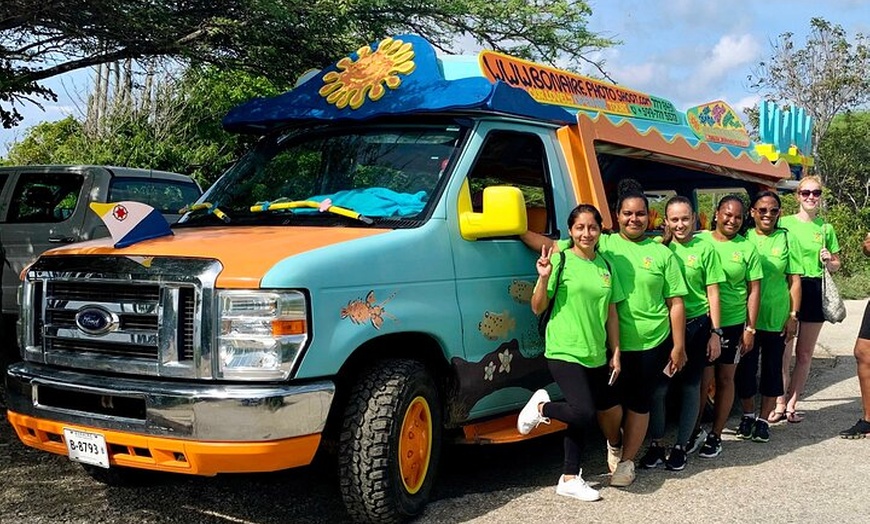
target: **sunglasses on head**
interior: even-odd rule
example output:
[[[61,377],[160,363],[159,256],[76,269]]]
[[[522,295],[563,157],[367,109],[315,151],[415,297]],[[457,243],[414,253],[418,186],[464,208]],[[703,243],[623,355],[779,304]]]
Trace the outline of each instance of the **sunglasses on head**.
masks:
[[[774,215],[778,214],[780,212],[780,208],[775,207],[771,208],[759,207],[761,208],[755,208],[755,211],[761,215],[765,215],[769,214]]]
[[[820,197],[822,194],[822,190],[820,189],[816,189],[814,190],[803,190],[799,191],[799,195],[804,198],[806,198],[810,196],[811,195],[816,197]]]

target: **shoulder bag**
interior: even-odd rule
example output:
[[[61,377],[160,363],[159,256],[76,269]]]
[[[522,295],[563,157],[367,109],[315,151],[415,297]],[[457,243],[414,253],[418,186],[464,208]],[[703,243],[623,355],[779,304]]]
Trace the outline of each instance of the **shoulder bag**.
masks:
[[[822,309],[825,320],[831,323],[838,323],[843,321],[846,316],[846,309],[837,287],[832,276],[823,263],[822,288]],[[825,245],[823,240],[823,246]]]

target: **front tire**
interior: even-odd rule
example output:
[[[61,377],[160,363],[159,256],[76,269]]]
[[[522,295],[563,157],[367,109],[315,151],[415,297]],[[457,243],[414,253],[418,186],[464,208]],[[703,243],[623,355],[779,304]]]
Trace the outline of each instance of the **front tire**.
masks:
[[[355,521],[383,523],[401,522],[420,514],[427,503],[436,473],[441,444],[442,412],[436,386],[425,367],[417,361],[392,359],[379,362],[363,372],[350,394],[340,437],[338,458],[341,493],[348,512]]]

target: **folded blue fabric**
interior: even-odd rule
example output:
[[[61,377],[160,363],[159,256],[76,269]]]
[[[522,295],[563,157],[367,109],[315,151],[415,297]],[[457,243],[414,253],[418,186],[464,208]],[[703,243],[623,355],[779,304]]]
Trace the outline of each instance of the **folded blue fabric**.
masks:
[[[424,190],[413,194],[396,192],[386,188],[374,187],[374,188],[343,190],[334,194],[313,196],[309,200],[320,202],[328,198],[332,200],[332,205],[353,210],[365,216],[374,218],[391,217],[405,217],[417,215],[422,211],[426,204],[427,194]],[[317,212],[317,210],[299,209],[296,212]]]

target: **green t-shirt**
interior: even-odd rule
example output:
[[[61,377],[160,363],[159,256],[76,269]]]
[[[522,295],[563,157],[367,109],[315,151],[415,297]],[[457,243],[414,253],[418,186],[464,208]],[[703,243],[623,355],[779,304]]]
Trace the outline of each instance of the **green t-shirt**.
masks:
[[[835,231],[830,224],[826,224],[821,218],[817,218],[810,222],[804,222],[795,215],[790,215],[779,219],[779,227],[788,230],[790,236],[794,236],[800,248],[802,266],[806,277],[821,278],[823,274],[823,267],[819,257],[821,249],[825,246],[832,253],[839,253],[840,249]]]
[[[741,324],[747,321],[748,282],[762,279],[763,271],[756,247],[739,234],[729,241],[717,241],[712,236],[712,232],[706,231],[699,234],[698,237],[710,243],[718,254],[726,279],[719,285],[720,295],[721,326],[731,326]]]
[[[725,275],[716,252],[710,244],[694,236],[685,245],[673,239],[668,245],[669,249],[675,254],[681,270],[685,278],[688,290],[688,294],[684,298],[686,318],[689,319],[708,314],[709,308],[709,303],[707,295],[707,286],[720,283],[725,281]]]
[[[670,319],[666,299],[686,295],[688,291],[675,256],[668,248],[650,238],[646,238],[637,242],[630,241],[617,234],[601,235],[598,248],[611,262],[614,272],[618,275],[625,294],[625,300],[617,304],[620,330],[620,346],[622,351],[637,351],[651,349],[662,343],[670,333]]]
[[[580,364],[586,367],[598,367],[606,364],[606,324],[610,304],[624,300],[622,288],[601,255],[597,255],[594,260],[582,259],[569,248],[565,252],[565,267],[560,275],[558,290],[556,276],[561,262],[558,252],[551,257],[553,269],[548,285],[547,293],[551,300],[555,300],[551,317],[546,329],[545,344],[545,357]]]
[[[755,246],[758,252],[763,271],[763,277],[761,281],[761,290],[760,307],[756,327],[758,329],[773,332],[781,332],[788,318],[791,306],[788,281],[786,275],[799,275],[803,273],[803,269],[800,258],[800,249],[794,236],[781,229],[777,229],[767,236],[759,234],[753,229],[747,233],[747,240]]]

